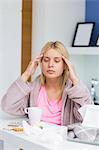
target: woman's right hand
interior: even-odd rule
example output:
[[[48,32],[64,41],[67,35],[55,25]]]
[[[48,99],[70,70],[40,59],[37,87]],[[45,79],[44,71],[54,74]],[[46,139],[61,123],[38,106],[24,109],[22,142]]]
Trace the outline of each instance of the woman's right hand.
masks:
[[[40,61],[43,56],[43,54],[41,54],[33,60],[31,61],[30,62],[24,73],[22,74],[22,78],[25,83],[29,78],[30,76],[34,74],[38,65]]]

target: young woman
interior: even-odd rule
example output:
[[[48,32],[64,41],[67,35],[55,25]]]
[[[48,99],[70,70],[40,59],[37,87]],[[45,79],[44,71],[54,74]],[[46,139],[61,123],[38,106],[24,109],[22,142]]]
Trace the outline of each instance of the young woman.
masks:
[[[36,58],[30,62],[26,70],[10,87],[7,92],[4,96],[1,103],[3,110],[11,114],[16,115],[25,115],[24,109],[27,107],[31,106],[35,106],[43,108],[42,122],[43,121],[59,125],[66,125],[82,121],[82,119],[78,111],[79,108],[84,105],[93,103],[89,92],[86,86],[80,81],[75,73],[74,68],[70,62],[69,59],[69,55],[67,50],[61,42],[55,41],[57,42],[48,42],[43,48],[40,55]],[[39,64],[40,64],[41,69],[41,73],[33,82],[29,83],[28,80],[30,76],[34,74],[36,69]]]

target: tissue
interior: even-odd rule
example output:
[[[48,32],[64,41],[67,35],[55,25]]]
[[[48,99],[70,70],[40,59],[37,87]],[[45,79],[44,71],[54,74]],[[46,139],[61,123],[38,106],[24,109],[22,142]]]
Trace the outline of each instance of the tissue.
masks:
[[[82,126],[88,127],[95,128],[99,129],[99,105],[87,105],[83,106],[78,110],[81,115],[83,119]]]
[[[23,121],[22,123],[24,130],[25,134],[27,134],[29,136],[33,137],[38,141],[44,143],[57,145],[58,143],[62,143],[64,140],[65,138],[66,140],[67,128],[64,126],[53,125],[42,122],[39,123],[38,126],[32,126],[27,123],[29,122]]]

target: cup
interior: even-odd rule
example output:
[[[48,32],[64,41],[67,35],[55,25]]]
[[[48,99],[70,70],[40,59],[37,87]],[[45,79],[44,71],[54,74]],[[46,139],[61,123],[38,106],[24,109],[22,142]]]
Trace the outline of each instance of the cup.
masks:
[[[30,126],[31,125],[33,126],[36,125],[40,122],[43,110],[41,108],[37,107],[28,107],[26,108],[25,109],[25,114],[28,114]]]

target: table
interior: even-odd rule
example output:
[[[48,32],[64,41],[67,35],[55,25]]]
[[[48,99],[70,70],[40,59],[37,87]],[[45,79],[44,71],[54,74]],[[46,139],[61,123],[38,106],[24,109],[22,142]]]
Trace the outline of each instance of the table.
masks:
[[[0,129],[0,138],[5,142],[3,143],[4,149],[2,150],[80,150],[78,149],[83,150],[99,150],[99,146],[86,144],[81,143],[73,142],[66,140],[65,140],[61,143],[56,144],[46,143],[42,143],[36,140],[35,137],[28,136],[23,132],[18,133],[18,132],[13,131],[5,129]]]

